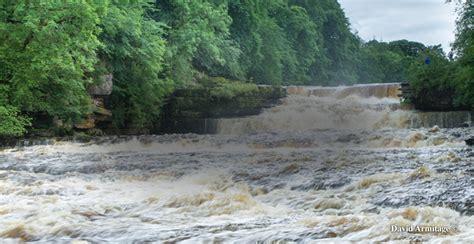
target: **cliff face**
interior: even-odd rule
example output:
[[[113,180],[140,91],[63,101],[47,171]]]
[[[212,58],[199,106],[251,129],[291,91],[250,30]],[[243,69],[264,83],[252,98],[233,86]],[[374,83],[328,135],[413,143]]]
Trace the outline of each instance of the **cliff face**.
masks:
[[[110,122],[112,114],[111,111],[105,108],[105,101],[112,92],[113,88],[113,74],[109,74],[102,76],[102,83],[92,85],[88,88],[88,92],[91,98],[93,107],[93,113],[87,115],[83,120],[79,122],[74,124],[74,128],[82,130],[92,129],[96,127],[97,123],[106,122]]]
[[[208,88],[181,89],[176,91],[169,99],[163,110],[162,120],[159,127],[155,132],[166,133],[215,133],[216,125],[216,118],[221,118],[240,117],[259,114],[263,108],[267,108],[279,103],[280,99],[286,96],[286,90],[281,87],[260,86],[255,90],[247,93],[243,95],[231,97],[219,97],[214,95],[212,89]]]
[[[113,89],[113,75],[111,74],[107,74],[103,76],[102,77],[102,82],[98,84],[91,85],[88,89],[88,93],[94,96],[107,96],[111,94]]]

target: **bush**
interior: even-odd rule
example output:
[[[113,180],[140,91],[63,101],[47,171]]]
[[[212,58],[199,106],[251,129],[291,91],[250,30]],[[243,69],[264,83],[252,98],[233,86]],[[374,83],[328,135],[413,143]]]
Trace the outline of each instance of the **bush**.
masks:
[[[31,125],[30,119],[20,115],[18,109],[12,106],[5,105],[0,105],[0,137],[10,137],[19,136],[23,135],[26,131],[26,127]]]
[[[250,96],[258,92],[258,86],[252,83],[247,83],[240,81],[235,81],[227,79],[220,77],[210,77],[201,75],[201,77],[198,77],[198,87],[200,87],[209,90],[210,96],[214,98],[221,99],[231,99],[235,97]]]
[[[467,109],[472,106],[474,101],[470,101],[473,93],[473,86],[469,86],[472,77],[466,68],[461,65],[459,60],[453,61],[448,61],[442,52],[436,49],[426,50],[419,61],[415,63],[410,67],[409,74],[410,85],[414,91],[410,100],[418,109],[439,110]],[[422,59],[427,55],[431,60],[431,64],[424,64]]]

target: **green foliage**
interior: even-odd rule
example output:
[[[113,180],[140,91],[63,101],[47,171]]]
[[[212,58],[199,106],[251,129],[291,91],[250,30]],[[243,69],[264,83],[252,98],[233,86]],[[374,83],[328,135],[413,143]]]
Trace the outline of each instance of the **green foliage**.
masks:
[[[288,52],[289,56],[286,60],[283,72],[283,79],[285,84],[310,84],[313,78],[311,77],[309,72],[310,68],[317,60],[320,49],[318,41],[320,38],[316,24],[312,21],[303,7],[294,5],[296,6],[288,6],[280,8],[277,16],[281,16],[277,20],[279,24],[285,30],[287,39],[293,50]]]
[[[5,137],[22,136],[26,131],[26,127],[31,126],[31,119],[27,117],[20,115],[19,109],[15,107],[8,104],[8,100],[9,86],[2,84],[0,84],[0,138]]]
[[[438,52],[428,49],[423,54],[410,68],[410,75],[409,79],[414,94],[413,102],[429,108],[433,107],[434,108],[444,106],[450,106],[454,105],[455,84],[452,82],[454,78],[454,67],[443,55]],[[424,64],[424,57],[429,57],[432,62],[429,64]]]
[[[364,44],[361,49],[360,56],[360,61],[358,71],[360,83],[400,82],[407,80],[408,69],[420,54],[420,52],[427,48],[422,44],[403,40],[387,43],[373,40]]]
[[[459,66],[457,72],[456,80],[458,93],[460,94],[459,99],[462,103],[467,103],[471,105],[471,108],[474,108],[474,27],[474,1],[466,1],[460,3],[459,17],[457,21],[457,27],[456,40],[454,44],[454,48],[459,56],[458,61]]]
[[[433,48],[423,54],[431,57],[432,61],[431,65],[423,65],[421,61],[411,66],[410,73],[410,82],[415,92],[413,99],[415,104],[421,104],[424,106],[427,104],[433,104],[438,108],[445,106],[449,108],[465,108],[469,107],[474,108],[474,28],[474,3],[471,1],[458,1],[459,16],[457,22],[456,39],[453,46],[457,54],[457,59],[450,62],[445,58],[444,54],[439,46]]]
[[[180,88],[192,86],[202,87],[212,99],[228,101],[265,92],[254,84],[294,85],[330,85],[410,81],[415,91],[414,101],[426,103],[448,102],[458,106],[474,105],[474,7],[472,1],[458,1],[459,13],[454,47],[457,57],[455,61],[448,61],[439,46],[427,47],[420,43],[402,40],[387,43],[375,41],[364,42],[350,30],[349,22],[337,0],[174,0],[150,2],[146,0],[120,1],[18,1],[5,0],[0,3],[0,135],[17,136],[23,134],[30,125],[30,118],[42,118],[37,121],[61,121],[68,129],[72,123],[79,121],[94,110],[87,89],[100,82],[103,75],[112,74],[114,84],[112,94],[106,98],[106,106],[113,111],[114,126],[132,128],[144,131],[158,121],[164,98],[176,87]],[[422,60],[428,55],[433,62],[426,66]],[[249,103],[244,98],[239,104]]]
[[[91,81],[87,74],[93,70],[96,61],[95,52],[100,44],[96,37],[99,30],[97,26],[98,18],[93,6],[83,3],[56,4],[47,2],[29,6],[28,1],[20,1],[9,11],[7,10],[0,26],[0,51],[7,75],[2,75],[11,88],[10,103],[24,111],[37,112],[46,112],[63,120],[76,119],[90,108],[84,85]]]
[[[395,52],[403,56],[408,57],[417,57],[427,48],[424,44],[416,42],[405,40],[399,40],[397,41],[393,41],[389,43],[388,44],[388,50]]]
[[[101,25],[103,30],[99,39],[104,43],[104,47],[100,50],[99,55],[107,70],[113,74],[114,80],[114,89],[110,98],[110,105],[113,109],[113,118],[116,126],[121,127],[125,126],[139,129],[151,126],[159,115],[162,98],[171,92],[173,85],[169,79],[159,77],[163,64],[165,49],[165,41],[162,37],[163,31],[161,24],[145,16],[145,9],[148,5],[118,5],[110,4],[102,18]]]
[[[349,23],[338,3],[334,0],[319,1],[316,5],[313,1],[279,0],[262,0],[254,1],[250,0],[222,1],[211,0],[193,1],[187,0],[183,1],[174,0],[170,1],[156,1],[157,11],[149,11],[154,19],[165,23],[168,27],[166,37],[168,43],[166,55],[166,74],[181,86],[189,84],[192,80],[194,69],[212,76],[220,76],[233,79],[243,79],[262,84],[309,84],[329,85],[354,83],[358,81],[357,67],[360,39],[349,31]]]
[[[160,11],[152,16],[155,20],[161,21],[169,26],[167,37],[168,44],[166,52],[167,75],[180,84],[184,84],[192,79],[193,69],[199,70],[215,76],[220,75],[237,78],[242,76],[240,68],[237,62],[240,54],[239,48],[229,37],[229,26],[232,20],[227,14],[227,5],[215,3],[209,1],[179,0],[172,0],[170,1],[156,1],[156,6]]]
[[[100,30],[97,25],[99,21],[95,6],[84,2],[59,3],[47,1],[36,2],[24,1],[7,2],[2,3],[0,10],[0,70],[0,83],[8,88],[8,98],[0,104],[4,109],[3,114],[13,118],[18,111],[30,113],[46,113],[64,121],[75,121],[83,114],[90,111],[90,103],[84,86],[92,81],[89,73],[93,71],[96,60],[95,52],[100,45],[96,35]],[[15,135],[24,131],[19,128],[25,125],[24,120],[20,119],[9,119],[9,123],[18,122],[16,127],[9,126]]]
[[[328,59],[329,59],[329,80],[337,84],[353,84],[358,82],[358,78],[356,74],[357,54],[359,46],[358,39],[350,32],[348,19],[345,16],[340,6],[337,2],[338,1],[327,0],[323,1],[323,7],[326,12],[326,15],[323,24],[323,30],[324,44]]]
[[[258,91],[258,86],[254,84],[250,83],[244,83],[242,82],[229,80],[222,77],[213,77],[203,76],[198,82],[199,86],[204,88],[209,89],[211,97],[221,99],[231,99],[237,97],[242,97],[248,96]]]
[[[132,4],[113,3],[108,1],[97,4],[90,2],[51,2],[10,1],[0,4],[0,86],[2,93],[1,104],[5,120],[17,124],[17,127],[8,126],[12,135],[16,135],[27,125],[18,113],[33,115],[38,114],[47,115],[69,124],[78,121],[87,114],[92,112],[90,97],[86,89],[90,84],[98,82],[101,75],[111,73],[114,77],[114,89],[109,101],[116,125],[143,128],[152,124],[159,114],[162,98],[172,90],[172,81],[168,78],[159,78],[163,66],[166,41],[163,37],[163,25],[145,17],[145,10],[149,6],[141,1],[136,1]]]
[[[19,115],[18,109],[12,106],[4,106],[0,105],[0,137],[6,137],[19,136],[23,135],[26,131],[25,127],[30,126],[30,119]]]

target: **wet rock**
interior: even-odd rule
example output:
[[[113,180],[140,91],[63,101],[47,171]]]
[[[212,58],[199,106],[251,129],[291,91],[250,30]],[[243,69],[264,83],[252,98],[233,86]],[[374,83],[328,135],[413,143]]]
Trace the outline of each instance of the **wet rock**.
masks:
[[[88,88],[88,92],[92,95],[109,95],[112,93],[113,85],[113,75],[111,74],[106,74],[101,77],[101,79],[100,83],[92,85]]]
[[[82,132],[77,132],[79,133],[75,133],[74,137],[74,141],[75,140],[79,142],[91,142],[93,138],[92,136]]]
[[[94,119],[93,115],[88,115],[87,117],[78,122],[74,124],[74,127],[78,129],[91,129],[95,127],[95,117]]]
[[[465,141],[466,145],[473,146],[474,146],[474,136],[471,137],[467,139],[465,139]]]

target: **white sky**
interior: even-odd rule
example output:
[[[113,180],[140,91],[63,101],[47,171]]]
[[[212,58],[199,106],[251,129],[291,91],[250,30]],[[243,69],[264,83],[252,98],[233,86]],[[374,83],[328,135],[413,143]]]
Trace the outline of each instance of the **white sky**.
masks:
[[[357,31],[360,37],[367,41],[375,38],[376,40],[389,41],[403,39],[420,42],[426,45],[433,45],[442,44],[443,48],[447,53],[450,49],[450,45],[454,40],[455,22],[456,18],[455,7],[454,3],[445,4],[445,0],[338,0],[350,21],[353,31]]]

